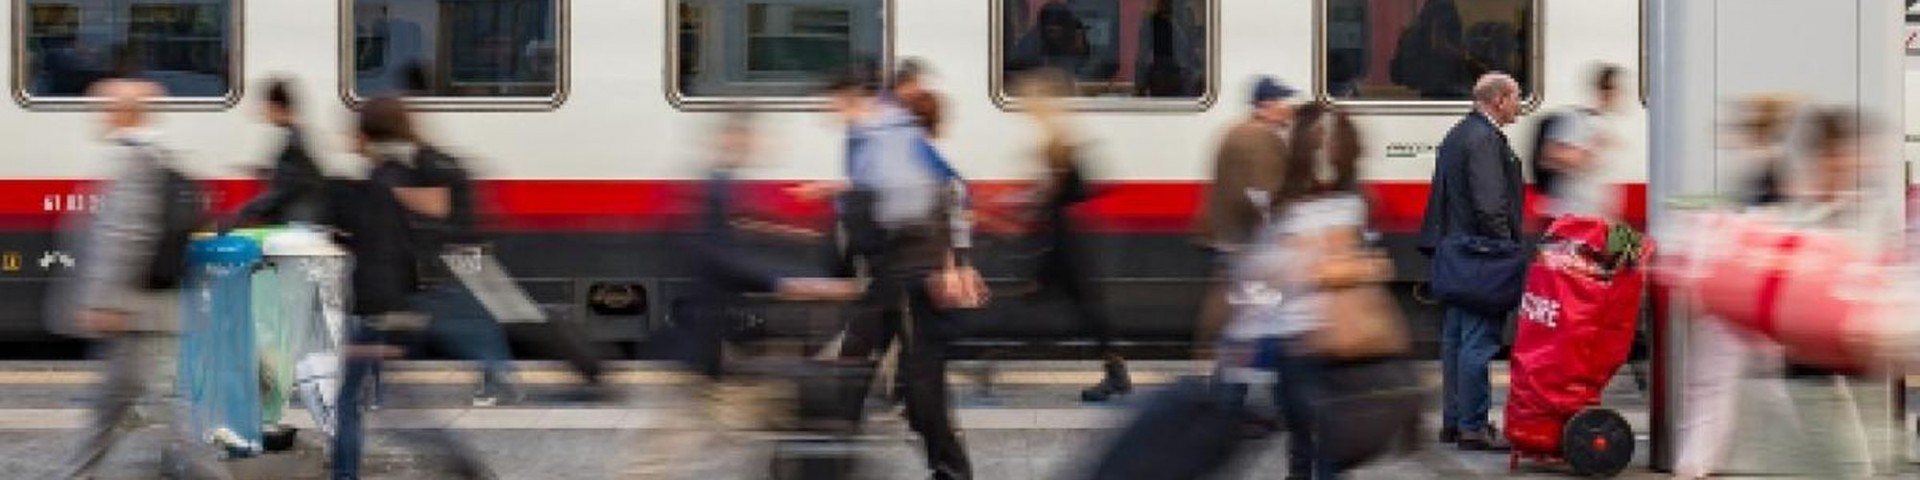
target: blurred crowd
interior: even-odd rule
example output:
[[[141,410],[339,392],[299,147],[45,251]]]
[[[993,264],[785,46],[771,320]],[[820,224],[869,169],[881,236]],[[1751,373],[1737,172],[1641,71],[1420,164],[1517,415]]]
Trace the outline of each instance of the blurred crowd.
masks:
[[[1384,288],[1395,268],[1369,229],[1370,199],[1363,184],[1364,134],[1341,107],[1308,100],[1279,78],[1253,78],[1248,113],[1222,134],[1194,236],[1213,261],[1213,287],[1200,311],[1195,343],[1212,370],[1150,396],[1079,476],[1104,479],[1194,478],[1220,472],[1271,436],[1286,436],[1286,478],[1330,478],[1437,441],[1464,449],[1563,461],[1582,474],[1617,474],[1633,456],[1634,434],[1623,420],[1588,412],[1642,334],[1639,308],[1598,308],[1597,295],[1621,295],[1637,307],[1647,270],[1681,303],[1706,312],[1688,325],[1677,475],[1694,479],[1719,472],[1739,430],[1737,411],[1756,407],[1789,419],[1824,476],[1871,474],[1872,415],[1862,414],[1862,385],[1887,379],[1916,330],[1891,321],[1906,305],[1889,294],[1902,278],[1894,255],[1875,255],[1859,224],[1862,124],[1855,112],[1764,96],[1741,102],[1745,120],[1731,129],[1753,166],[1737,199],[1687,204],[1660,254],[1623,220],[1607,166],[1635,160],[1618,129],[1620,67],[1596,66],[1590,104],[1541,114],[1530,149],[1504,133],[1522,114],[1521,85],[1494,71],[1471,85],[1472,111],[1459,118],[1439,144],[1419,245],[1434,265],[1433,290],[1443,307],[1440,392],[1433,392],[1411,360],[1405,315]],[[891,76],[854,68],[827,85],[832,115],[846,127],[845,179],[794,186],[787,195],[833,205],[834,223],[826,231],[761,216],[736,180],[761,157],[753,114],[731,114],[714,130],[694,237],[682,247],[696,277],[661,351],[699,379],[665,392],[687,411],[640,441],[622,474],[634,478],[739,478],[775,474],[782,478],[842,478],[854,470],[868,419],[901,408],[933,479],[974,479],[974,463],[955,419],[947,362],[961,317],[993,300],[973,260],[975,223],[1009,225],[1037,248],[1021,297],[1062,301],[1095,346],[1101,378],[1078,393],[1083,402],[1104,402],[1136,390],[1114,336],[1075,209],[1103,194],[1069,104],[1075,75],[1042,61],[1014,76],[1019,108],[1039,134],[1028,155],[1038,175],[1021,194],[979,199],[939,146],[946,108],[925,63],[907,60]],[[211,451],[173,375],[186,354],[178,295],[208,295],[201,248],[246,226],[294,224],[321,233],[353,260],[332,365],[315,371],[309,408],[328,411],[331,477],[359,479],[367,416],[381,407],[383,363],[429,344],[476,363],[482,375],[470,402],[479,407],[522,402],[501,321],[537,317],[491,256],[463,157],[424,136],[402,96],[371,98],[359,105],[350,145],[366,163],[361,181],[325,177],[304,135],[292,80],[269,80],[261,112],[280,140],[260,196],[226,215],[196,211],[173,152],[151,123],[150,103],[166,93],[129,70],[93,84],[116,173],[97,186],[103,202],[71,240],[88,259],[64,289],[58,330],[96,340],[106,369],[93,416],[62,478],[86,478],[137,417],[170,426],[162,470],[175,478],[227,478],[218,456],[247,449],[231,442]],[[818,303],[834,307],[834,320],[785,330],[801,350],[745,349],[737,308],[758,302]],[[595,346],[565,322],[552,321],[557,349],[580,376],[574,399],[615,402]],[[746,236],[772,235],[831,253],[812,275],[784,275],[741,254]],[[1490,370],[1511,317],[1519,320],[1505,429],[1496,423]],[[452,434],[440,432],[418,438],[458,459],[459,473],[487,478],[486,464]],[[1436,393],[1443,407],[1438,432],[1422,423],[1426,399]],[[1592,447],[1559,447],[1564,434]],[[1846,265],[1846,280],[1820,265]],[[1545,204],[1527,208],[1530,187]]]

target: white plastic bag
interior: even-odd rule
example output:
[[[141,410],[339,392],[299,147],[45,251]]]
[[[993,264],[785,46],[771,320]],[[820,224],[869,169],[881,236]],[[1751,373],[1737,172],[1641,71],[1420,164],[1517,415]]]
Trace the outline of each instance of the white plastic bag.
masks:
[[[308,354],[295,365],[296,383],[302,402],[312,416],[317,429],[330,436],[334,434],[339,402],[337,398],[340,386],[341,359],[334,351]]]

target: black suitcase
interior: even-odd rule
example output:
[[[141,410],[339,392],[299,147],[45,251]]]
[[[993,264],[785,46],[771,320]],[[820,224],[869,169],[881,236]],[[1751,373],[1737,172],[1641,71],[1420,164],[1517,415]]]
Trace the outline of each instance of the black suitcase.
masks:
[[[1152,396],[1142,411],[1126,426],[1093,468],[1091,480],[1186,480],[1204,477],[1228,467],[1244,440],[1238,429],[1247,414],[1242,402],[1207,381],[1196,379],[1183,379],[1168,389]]]

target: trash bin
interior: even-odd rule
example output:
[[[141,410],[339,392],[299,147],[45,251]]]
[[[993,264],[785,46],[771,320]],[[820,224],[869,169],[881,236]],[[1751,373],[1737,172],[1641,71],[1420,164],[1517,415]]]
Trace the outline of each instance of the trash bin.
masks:
[[[302,391],[301,399],[322,431],[331,432],[331,389],[335,384],[325,380],[336,375],[337,368],[316,367],[317,363],[338,363],[337,349],[341,342],[345,319],[344,277],[348,260],[345,251],[333,244],[326,234],[307,226],[294,225],[265,234],[262,248],[265,258],[263,265],[253,276],[254,307],[260,362],[263,373],[263,423],[271,425],[280,422],[292,391],[303,382],[325,382],[313,391]],[[301,375],[302,364],[308,364],[307,375]]]
[[[232,234],[260,243],[263,256],[261,263],[253,271],[251,281],[251,312],[254,324],[260,379],[262,424],[269,430],[280,422],[289,399],[293,357],[306,338],[301,302],[311,303],[311,296],[299,299],[299,286],[290,281],[295,276],[285,274],[271,254],[272,250],[266,241],[283,229],[277,228],[236,229]]]
[[[182,295],[180,320],[181,340],[178,378],[180,395],[187,405],[188,427],[194,438],[216,445],[232,456],[250,456],[261,451],[259,371],[255,353],[256,341],[251,309],[251,275],[261,258],[260,247],[255,241],[235,235],[200,235],[188,246],[189,278]]]

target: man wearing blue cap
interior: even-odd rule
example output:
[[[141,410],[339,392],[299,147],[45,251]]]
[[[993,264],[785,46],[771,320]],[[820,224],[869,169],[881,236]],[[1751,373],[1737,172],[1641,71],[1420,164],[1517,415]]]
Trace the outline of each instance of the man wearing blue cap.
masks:
[[[1251,94],[1252,116],[1228,130],[1216,154],[1213,180],[1203,199],[1205,203],[1195,224],[1196,241],[1214,258],[1215,278],[1224,278],[1224,259],[1247,243],[1264,219],[1269,189],[1278,184],[1281,164],[1288,145],[1285,135],[1292,121],[1294,109],[1287,101],[1297,92],[1273,77],[1259,77]],[[1226,318],[1226,289],[1217,286],[1209,295],[1203,308],[1198,343],[1209,346]]]

